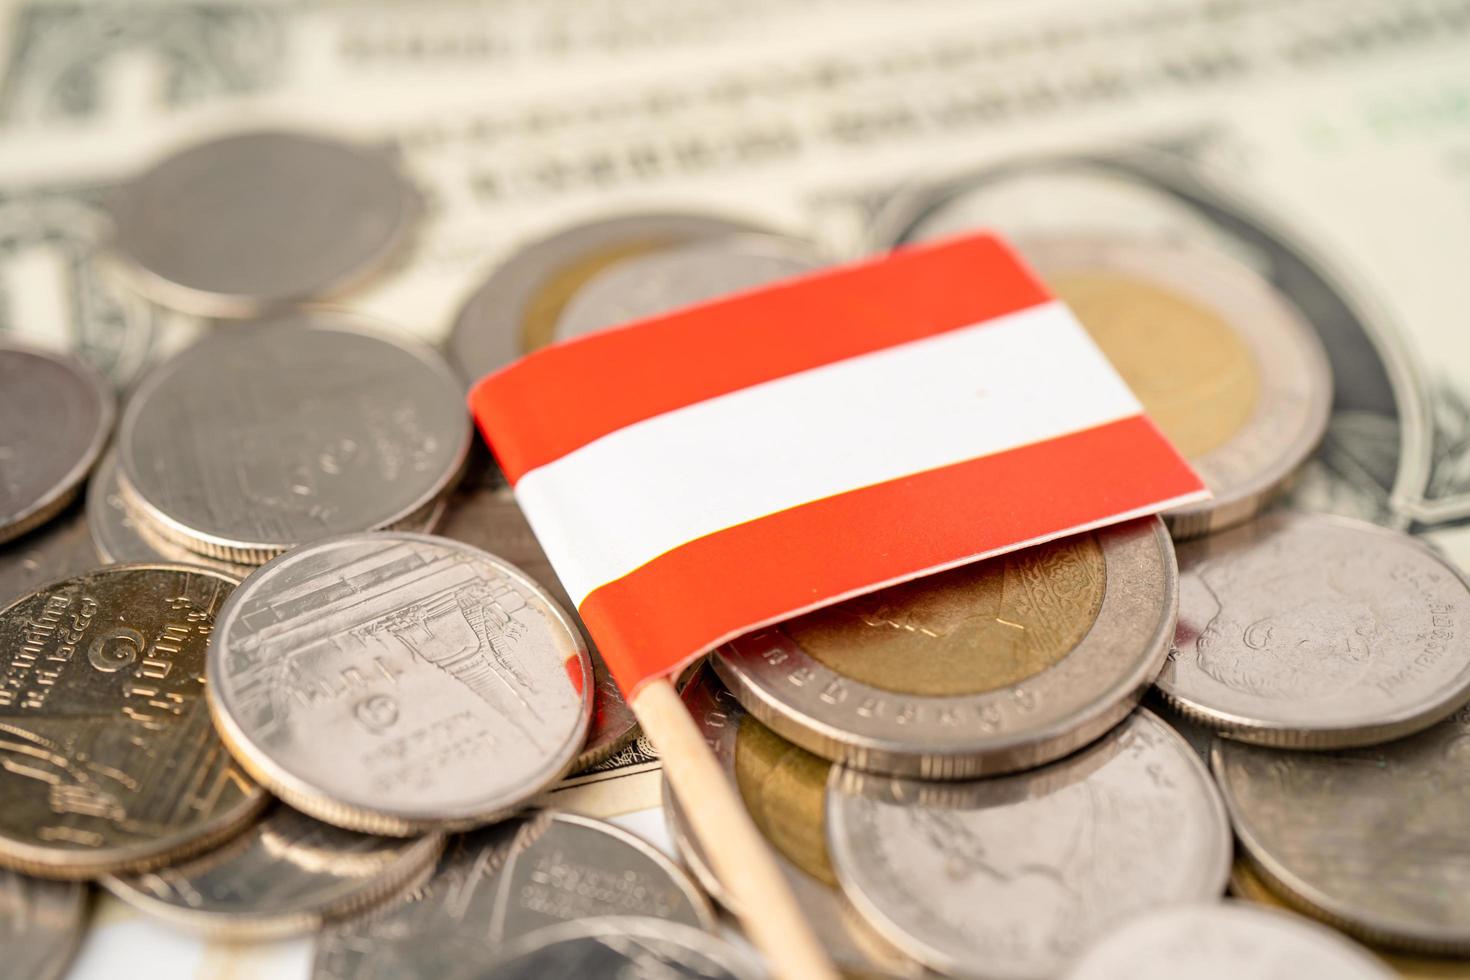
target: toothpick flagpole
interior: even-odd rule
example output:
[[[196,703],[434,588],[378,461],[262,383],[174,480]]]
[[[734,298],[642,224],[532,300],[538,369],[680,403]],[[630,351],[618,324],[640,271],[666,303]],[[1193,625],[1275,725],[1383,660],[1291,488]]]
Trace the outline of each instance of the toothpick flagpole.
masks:
[[[670,681],[663,677],[646,682],[630,704],[643,730],[658,748],[664,773],[717,877],[735,900],[747,935],[766,959],[775,976],[787,980],[839,980],[835,968],[807,922],[766,843],[737,796],[737,790],[722,769]]]

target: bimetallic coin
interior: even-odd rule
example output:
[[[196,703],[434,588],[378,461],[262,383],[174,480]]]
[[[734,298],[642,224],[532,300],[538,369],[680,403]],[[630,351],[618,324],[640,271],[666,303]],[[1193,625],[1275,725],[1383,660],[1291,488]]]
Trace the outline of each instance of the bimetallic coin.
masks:
[[[114,249],[136,275],[141,290],[163,305],[211,317],[249,317],[283,305],[337,294],[378,269],[403,241],[420,209],[419,196],[403,178],[389,150],[348,144],[305,134],[263,131],[238,134],[189,147],[159,162],[121,189],[114,203]]]
[[[1282,511],[1226,532],[1179,545],[1180,607],[1174,652],[1155,683],[1168,701],[1181,712],[1235,739],[1282,747],[1322,749],[1375,744],[1425,729],[1470,699],[1470,589],[1457,569],[1407,535],[1347,519]]]
[[[1016,245],[1061,300],[1067,303],[1138,397],[1148,414],[1188,459],[1213,493],[1213,500],[1177,508],[1164,516],[1179,539],[1221,529],[1250,518],[1309,456],[1325,432],[1332,394],[1331,375],[1321,342],[1287,300],[1255,272],[1220,254],[1183,244],[1110,237],[1019,238]]]
[[[916,976],[920,968],[893,950],[857,917],[841,894],[826,851],[824,801],[830,763],[781,738],[750,716],[721,684],[707,664],[700,667],[680,693],[684,703],[729,778],[735,783],[748,812],[773,849],[776,859],[811,926],[838,967],[853,976]],[[683,809],[665,780],[663,787],[663,809],[670,834],[685,862],[707,892],[737,916],[742,912],[713,871],[703,847],[693,834]]]
[[[765,976],[759,966],[727,942],[696,929],[655,919],[626,917],[566,923],[515,943],[502,952],[496,963],[474,975],[479,980],[544,980],[548,978],[585,978],[614,977],[627,980],[759,980]]]
[[[0,545],[0,608],[48,583],[93,569],[99,564],[92,546],[82,505],[75,503],[46,524],[18,538]]]
[[[1393,980],[1396,974],[1365,950],[1331,930],[1300,917],[1235,901],[1163,909],[1134,918],[1092,947],[1066,974],[1067,980],[1173,980],[1186,976],[1196,980],[1283,980],[1287,978],[1332,978],[1336,980]]]
[[[458,314],[448,346],[449,356],[467,384],[552,341],[557,323],[570,299],[597,274],[627,259],[697,240],[762,230],[754,225],[722,217],[695,214],[657,213],[628,215],[572,226],[524,247],[496,269],[466,302]]]
[[[238,768],[215,735],[204,700],[205,650],[216,614],[235,582],[201,568],[161,565],[115,565],[43,587],[0,611],[0,644],[8,652],[0,685],[0,811],[0,865],[47,877],[78,878],[154,867],[200,851],[238,832],[267,803],[266,793]]]
[[[295,549],[254,572],[223,608],[210,646],[208,698],[217,728],[243,765],[289,805],[338,827],[392,835],[471,827],[499,818],[530,800],[567,771],[585,739],[591,708],[591,665],[582,639],[555,601],[518,570],[474,547],[445,539],[399,531],[344,536]]]
[[[747,635],[717,650],[712,663],[745,708],[780,735],[817,754],[866,771],[940,779],[967,778],[1033,767],[1071,752],[1109,729],[1131,710],[1164,661],[1174,630],[1177,587],[1172,543],[1160,520],[1149,517],[984,561],[856,598]]]
[[[962,977],[1021,978],[1053,976],[1124,919],[1152,909],[1216,898],[1225,886],[1231,851],[1229,827],[1216,789],[1200,760],[1177,734],[1142,708],[1101,740],[1062,761],[1023,774],[962,783],[934,783],[879,777],[837,767],[828,783],[827,830],[831,861],[844,891],[865,919],[899,949],[939,972]]]
[[[1464,819],[1470,795],[1470,710],[1466,707],[1428,730],[1384,745],[1320,753],[1286,752],[1220,739],[1212,752],[1212,764],[1244,852],[1273,889],[1294,905],[1371,943],[1404,950],[1462,956],[1470,953],[1470,826]]]
[[[443,536],[470,544],[501,558],[520,569],[548,592],[576,625],[589,651],[593,670],[593,713],[587,739],[573,767],[577,771],[604,761],[634,739],[639,731],[637,722],[580,619],[575,608],[526,521],[511,490],[486,457],[473,459],[468,473],[450,497],[440,532]]]
[[[9,870],[0,870],[0,962],[4,962],[4,975],[11,980],[57,980],[64,975],[80,940],[87,913],[87,893],[85,886],[72,882],[60,882],[37,879]]]
[[[339,829],[315,820],[284,805],[277,805],[258,823],[223,846],[182,863],[144,873],[103,878],[102,884],[119,899],[161,920],[212,937],[234,940],[255,940],[306,933],[335,918],[355,913],[396,893],[428,874],[443,847],[442,835],[413,838],[386,838]]]
[[[405,976],[464,977],[467,964],[484,964],[506,945],[522,937],[539,936],[563,921],[611,916],[647,916],[695,929],[714,929],[714,916],[696,886],[664,855],[638,838],[610,824],[569,813],[542,811],[452,839],[431,879],[418,890],[367,915],[331,926],[319,939],[313,969],[314,980],[384,980]]]
[[[432,351],[378,335],[341,316],[304,312],[286,318],[217,332],[151,372],[130,401],[119,429],[117,452],[120,493],[133,517],[184,548],[230,562],[258,564],[291,547],[343,533],[404,526],[436,501],[458,477],[472,437],[468,414],[449,368]]]
[[[818,255],[802,241],[769,235],[745,234],[695,242],[626,259],[597,275],[570,299],[555,328],[555,340],[575,338],[610,327],[806,274],[822,265]]]
[[[71,501],[97,459],[111,431],[116,407],[110,387],[97,371],[73,357],[16,346],[0,345],[0,543],[14,538],[54,517]]]

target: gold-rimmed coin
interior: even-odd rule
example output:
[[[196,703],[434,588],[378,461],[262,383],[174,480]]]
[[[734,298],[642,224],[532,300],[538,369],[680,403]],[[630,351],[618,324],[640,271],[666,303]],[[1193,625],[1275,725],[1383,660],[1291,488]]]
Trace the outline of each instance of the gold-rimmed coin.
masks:
[[[154,867],[207,848],[241,830],[267,802],[266,793],[235,764],[214,732],[204,698],[205,652],[216,613],[235,584],[230,578],[195,567],[159,564],[111,566],[46,586],[0,611],[0,641],[8,652],[0,687],[0,790],[7,802],[0,810],[0,864],[41,876],[73,879]]]

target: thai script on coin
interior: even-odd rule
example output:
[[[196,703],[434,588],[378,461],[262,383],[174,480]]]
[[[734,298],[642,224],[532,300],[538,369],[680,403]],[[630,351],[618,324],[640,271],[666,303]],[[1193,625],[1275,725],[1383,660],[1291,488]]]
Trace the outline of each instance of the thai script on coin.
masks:
[[[57,980],[64,975],[80,941],[87,915],[88,896],[85,886],[74,882],[46,881],[9,870],[0,870],[0,962],[4,963],[5,976],[14,980]]]
[[[754,632],[719,649],[712,662],[746,709],[786,738],[820,755],[871,771],[945,779],[964,778],[1026,768],[1057,758],[1101,735],[1128,713],[1164,661],[1174,629],[1177,589],[1172,543],[1158,518],[1147,518],[1031,548],[872,593]]]
[[[1104,738],[1066,759],[1026,773],[970,782],[925,783],[834,768],[827,799],[828,845],[838,879],[859,912],[895,946],[937,971],[963,977],[1024,978],[1053,976],[1125,918],[1157,907],[1216,898],[1225,886],[1231,850],[1229,828],[1219,796],[1202,763],[1182,739],[1148,711],[1140,709]]]
[[[0,686],[0,753],[5,758],[0,770],[0,864],[48,877],[75,878],[157,866],[205,848],[239,831],[267,802],[266,794],[234,763],[213,730],[204,697],[205,654],[214,619],[235,582],[213,572],[188,566],[125,565],[107,567],[44,587],[0,611],[0,646],[7,651]]]
[[[117,450],[120,492],[132,516],[190,550],[234,562],[257,564],[290,547],[337,534],[403,525],[436,501],[460,473],[472,436],[468,415],[452,375],[434,352],[365,330],[355,321],[331,314],[303,312],[281,319],[219,331],[157,368],[132,396],[120,426]]]
[[[209,651],[209,702],[221,734],[245,766],[286,802],[311,815],[344,828],[399,835],[430,829],[469,827],[497,819],[535,796],[566,771],[582,746],[590,714],[591,666],[581,637],[552,599],[521,572],[476,548],[442,538],[400,532],[346,535],[295,549],[252,574],[223,609]]]
[[[588,647],[593,669],[593,714],[587,738],[573,768],[579,770],[603,762],[634,739],[638,732],[637,722],[590,637],[581,619],[525,518],[511,490],[481,447],[472,457],[465,477],[450,497],[440,532],[443,536],[476,546],[514,565],[547,591],[576,625]]]
[[[765,973],[746,956],[724,940],[688,926],[647,917],[572,921],[514,943],[502,951],[494,964],[474,975],[479,980],[540,980],[552,977],[633,977],[663,980],[759,980]]]
[[[99,373],[75,358],[0,343],[0,543],[18,536],[50,519],[66,507],[96,461],[111,431],[115,412],[114,395]]]
[[[565,921],[610,916],[646,916],[699,929],[714,928],[714,917],[698,888],[666,856],[629,833],[602,821],[558,811],[541,811],[452,839],[431,879],[420,889],[365,916],[330,927],[319,940],[313,970],[314,980],[387,980],[394,977],[464,975],[465,963],[486,963],[506,944],[524,936],[539,936],[546,928]]]
[[[688,242],[762,230],[756,226],[733,219],[699,214],[651,213],[614,217],[568,227],[523,247],[492,272],[458,312],[448,346],[450,357],[466,382],[470,383],[555,339],[556,324],[572,297],[596,275],[624,260]]]
[[[821,265],[814,250],[798,240],[769,235],[742,234],[693,242],[625,259],[600,273],[570,298],[555,327],[555,339],[564,340],[765,285],[809,272]]]
[[[1463,955],[1470,951],[1470,826],[1463,818],[1470,801],[1470,708],[1465,708],[1418,734],[1378,746],[1317,753],[1285,752],[1222,739],[1217,742],[1211,760],[1242,848],[1265,878],[1287,900],[1370,942],[1404,950]]]
[[[1174,980],[1183,976],[1196,980],[1270,980],[1317,977],[1338,980],[1391,980],[1396,975],[1368,952],[1334,931],[1297,916],[1234,901],[1167,908],[1135,917],[1093,946],[1066,974],[1066,980]]]
[[[1426,728],[1470,699],[1470,587],[1451,565],[1406,535],[1347,519],[1281,511],[1229,531],[1180,545],[1180,611],[1173,653],[1155,684],[1182,713],[1240,740],[1298,748],[1328,748],[1384,742]]]
[[[329,296],[357,283],[379,267],[403,241],[419,209],[418,195],[401,175],[388,149],[353,145],[305,133],[260,131],[235,134],[185,148],[162,160],[121,188],[114,202],[115,248],[135,275],[140,289],[162,304],[208,317],[252,317],[285,304]]]
[[[186,929],[229,940],[256,940],[302,933],[318,928],[327,920],[359,912],[397,892],[428,873],[444,845],[440,834],[414,838],[387,838],[343,830],[320,822],[279,803],[251,828],[220,847],[186,861],[150,871],[103,878],[103,885],[115,896],[154,917]]]

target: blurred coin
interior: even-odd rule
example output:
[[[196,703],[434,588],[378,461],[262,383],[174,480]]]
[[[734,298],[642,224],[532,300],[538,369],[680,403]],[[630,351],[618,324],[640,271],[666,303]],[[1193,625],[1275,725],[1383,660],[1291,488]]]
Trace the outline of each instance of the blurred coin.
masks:
[[[555,326],[554,339],[565,340],[808,273],[822,265],[813,249],[798,240],[769,235],[742,234],[695,242],[628,258],[602,271],[571,297]]]
[[[1419,734],[1380,746],[1319,753],[1284,752],[1221,739],[1212,752],[1212,763],[1242,847],[1272,887],[1293,904],[1369,942],[1398,949],[1462,956],[1470,952],[1470,826],[1463,817],[1470,802],[1470,709],[1464,709]]]
[[[839,891],[825,843],[824,800],[830,763],[781,738],[747,714],[707,665],[699,668],[680,696],[730,780],[735,783],[747,810],[769,844],[810,925],[838,966],[852,976],[915,976],[920,969],[890,947],[857,917]],[[704,848],[694,837],[682,807],[665,780],[663,784],[663,808],[668,829],[681,855],[705,890],[737,916],[742,912],[712,870]]]
[[[117,451],[120,492],[131,514],[180,546],[226,561],[258,564],[287,548],[343,533],[404,525],[437,500],[459,475],[472,435],[467,411],[450,371],[433,351],[362,329],[356,322],[337,315],[301,312],[285,318],[215,333],[151,372],[130,401],[119,428]]]
[[[428,872],[443,847],[442,835],[413,838],[384,838],[331,827],[278,803],[259,823],[219,848],[171,866],[137,874],[104,877],[102,884],[114,895],[143,912],[182,928],[229,940],[255,940],[299,934],[319,928],[325,921],[357,912],[388,897]]]
[[[4,962],[4,975],[11,980],[57,980],[64,975],[80,940],[87,915],[87,892],[85,886],[72,882],[45,881],[8,870],[0,870],[0,962]]]
[[[827,796],[828,844],[834,869],[845,892],[868,922],[898,948],[939,972],[965,977],[1024,978],[1052,976],[1123,920],[1148,910],[1218,897],[1227,879],[1231,849],[1229,829],[1218,793],[1197,756],[1181,738],[1148,711],[1140,709],[1101,740],[1062,761],[1023,774],[961,783],[932,783],[887,778],[834,767]]]
[[[566,772],[585,740],[591,705],[591,666],[579,633],[552,599],[521,572],[476,548],[446,539],[399,531],[344,536],[297,548],[259,569],[237,590],[220,614],[209,656],[209,703],[221,735],[248,771],[295,808],[339,827],[394,835],[474,826],[499,818],[531,799]]]
[[[1128,713],[1163,663],[1174,628],[1177,588],[1172,544],[1160,520],[1148,517],[972,564],[844,602],[744,636],[715,651],[714,666],[744,707],[776,732],[814,753],[870,771],[944,779],[965,778],[1027,768],[1060,757],[1104,733]]]
[[[238,769],[215,735],[203,697],[206,646],[216,613],[235,582],[204,569],[159,564],[111,566],[43,587],[0,612],[0,644],[10,652],[0,684],[0,814],[0,864],[46,877],[75,878],[153,867],[198,852],[239,831],[266,804],[266,793]]]
[[[383,980],[405,976],[464,976],[468,964],[482,964],[506,944],[524,936],[541,937],[546,929],[566,920],[613,916],[649,916],[689,928],[712,929],[716,921],[697,887],[663,854],[634,836],[610,824],[569,813],[542,811],[451,839],[431,879],[418,890],[363,917],[333,925],[319,938],[313,969],[314,980]]]
[[[1180,611],[1173,654],[1155,684],[1177,710],[1231,737],[1260,744],[1319,749],[1375,744],[1424,729],[1470,699],[1470,589],[1455,568],[1408,536],[1360,522],[1306,513],[1276,512],[1237,529],[1180,545]]]
[[[419,196],[400,174],[390,151],[298,133],[261,131],[236,134],[188,147],[160,161],[123,188],[114,203],[115,251],[136,271],[139,288],[161,304],[208,317],[249,317],[286,304],[332,295],[360,281],[383,264],[404,239],[419,210]]]
[[[41,524],[65,508],[96,461],[111,432],[116,406],[110,386],[95,369],[70,356],[5,344],[0,346],[0,542],[10,540]]]
[[[577,627],[587,645],[593,669],[593,712],[587,740],[573,767],[577,771],[604,761],[637,736],[638,724],[579,617],[575,607],[552,568],[514,498],[514,494],[487,457],[478,453],[464,479],[450,498],[440,533],[444,536],[473,545],[518,567],[551,595]]]
[[[624,917],[565,923],[506,947],[493,966],[473,975],[482,980],[545,980],[549,978],[618,978],[624,980],[760,980],[765,974],[753,961],[728,943],[700,930],[656,919]]]
[[[1389,964],[1398,975],[1408,980],[1467,980],[1470,976],[1470,960],[1426,957],[1384,951],[1376,947],[1369,947],[1382,959]],[[1250,862],[1244,858],[1237,858],[1232,867],[1230,878],[1230,893],[1238,898],[1275,909],[1299,912],[1295,909],[1269,888],[1251,868]]]
[[[1066,974],[1067,980],[1169,980],[1185,976],[1198,980],[1283,980],[1287,978],[1332,978],[1336,980],[1392,980],[1394,973],[1367,951],[1329,929],[1295,916],[1234,901],[1163,909],[1135,917],[1092,947]]]
[[[1222,255],[1195,246],[1115,237],[1039,237],[1018,239],[1016,245],[1061,300],[1068,304],[1143,404],[1148,414],[1196,469],[1214,495],[1212,500],[1175,509],[1164,516],[1177,538],[1223,529],[1251,517],[1311,453],[1324,434],[1332,393],[1330,370],[1321,342],[1288,301],[1256,273]]]
[[[95,568],[99,563],[92,547],[82,506],[75,502],[47,524],[15,539],[0,545],[0,608],[48,583]]]
[[[625,260],[692,241],[745,232],[760,232],[759,227],[732,219],[697,214],[657,213],[627,215],[571,226],[524,247],[498,267],[465,303],[457,316],[448,347],[450,358],[467,384],[552,341],[557,322],[570,299],[597,274]]]

